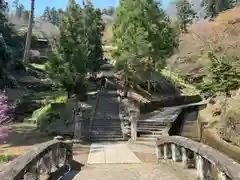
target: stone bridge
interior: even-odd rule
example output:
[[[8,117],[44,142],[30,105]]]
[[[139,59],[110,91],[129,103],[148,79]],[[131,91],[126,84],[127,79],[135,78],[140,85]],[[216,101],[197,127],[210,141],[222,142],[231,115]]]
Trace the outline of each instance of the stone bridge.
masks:
[[[4,166],[0,170],[0,180],[40,180],[44,179],[55,180],[59,179],[64,180],[94,180],[108,180],[112,179],[121,180],[129,179],[134,180],[192,180],[196,179],[203,180],[240,180],[240,164],[231,159],[218,151],[208,146],[186,138],[181,136],[169,136],[160,132],[157,140],[141,144],[137,141],[122,141],[121,122],[119,115],[119,101],[115,100],[118,99],[117,90],[113,88],[112,90],[105,90],[97,95],[94,107],[94,111],[91,116],[88,132],[91,140],[87,161],[80,158],[84,148],[84,143],[78,144],[72,140],[65,140],[59,136],[50,141],[35,146],[29,151],[18,157]],[[83,120],[78,113],[76,120],[76,139],[82,139],[81,123]],[[137,124],[133,125],[136,119],[132,120],[131,131],[132,140],[136,140],[137,132]],[[165,124],[157,124],[161,127],[165,127]],[[148,129],[153,127],[147,126]]]
[[[170,180],[191,179],[210,180],[214,179],[225,180],[240,180],[240,164],[229,158],[225,155],[214,149],[205,145],[180,136],[164,136],[156,141],[155,152],[156,163],[144,163],[140,161],[134,161],[130,162],[130,157],[122,157],[120,152],[111,158],[119,159],[118,155],[124,160],[129,160],[129,162],[115,162],[92,164],[88,161],[84,168],[81,168],[82,164],[81,162],[76,162],[73,143],[69,140],[64,141],[56,138],[53,140],[37,145],[32,149],[3,167],[0,172],[0,180],[20,180],[24,179],[28,180],[47,179],[75,179],[79,180],[83,179],[87,180],[98,179],[139,179],[143,180],[147,179]],[[112,155],[117,152],[124,151],[125,155],[129,156],[122,146],[118,146],[118,150],[110,149],[104,149],[107,151],[112,151]]]

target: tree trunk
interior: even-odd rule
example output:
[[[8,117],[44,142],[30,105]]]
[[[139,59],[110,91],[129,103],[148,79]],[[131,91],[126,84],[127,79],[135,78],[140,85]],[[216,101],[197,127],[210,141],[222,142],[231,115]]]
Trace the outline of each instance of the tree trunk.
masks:
[[[152,81],[148,80],[148,91],[150,94],[151,90],[151,82]]]
[[[123,93],[123,97],[127,97],[128,87],[128,83],[127,76],[125,73],[124,77],[125,75],[124,80],[124,84]]]
[[[28,64],[29,58],[29,54],[31,42],[32,36],[33,19],[34,15],[34,10],[35,0],[31,0],[31,10],[29,16],[29,20],[28,29],[25,45],[24,55],[23,62],[26,64]]]

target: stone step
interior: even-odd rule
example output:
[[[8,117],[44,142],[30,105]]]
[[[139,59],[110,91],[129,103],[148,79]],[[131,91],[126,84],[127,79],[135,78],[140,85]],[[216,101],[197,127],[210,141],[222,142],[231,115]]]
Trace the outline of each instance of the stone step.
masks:
[[[140,134],[140,138],[156,138],[161,136],[157,134]]]
[[[160,128],[154,127],[137,127],[137,131],[161,131],[165,129],[167,127],[160,127],[162,128],[158,127]]]
[[[113,138],[109,137],[111,138],[103,137],[91,137],[91,141],[95,142],[102,141],[124,141],[122,137],[120,138],[116,137],[118,138]]]
[[[93,124],[121,124],[121,122],[119,121],[111,121],[113,122],[109,121],[93,121]]]
[[[121,127],[119,126],[92,126],[92,128],[90,129],[95,130],[113,130],[111,131],[116,130],[121,130]]]
[[[147,123],[143,122],[145,123],[141,122],[137,122],[138,125],[142,125],[151,126],[168,126],[165,124],[160,124],[162,123],[156,124],[158,123],[153,123],[149,122]]]
[[[118,122],[122,120],[118,119],[112,119],[100,118],[96,117],[95,116],[94,121],[105,121]]]
[[[156,141],[158,139],[154,137],[139,137],[138,136],[137,141]]]
[[[107,134],[112,135],[122,135],[122,132],[121,131],[117,132],[113,131],[92,131],[92,133],[90,134],[95,135],[109,135]]]
[[[92,132],[91,137],[122,137],[122,133],[116,134],[103,133],[99,134],[93,134]]]
[[[93,123],[92,128],[106,128],[104,127],[109,128],[121,128],[121,125],[115,125],[105,124],[97,125],[99,124],[94,124]]]

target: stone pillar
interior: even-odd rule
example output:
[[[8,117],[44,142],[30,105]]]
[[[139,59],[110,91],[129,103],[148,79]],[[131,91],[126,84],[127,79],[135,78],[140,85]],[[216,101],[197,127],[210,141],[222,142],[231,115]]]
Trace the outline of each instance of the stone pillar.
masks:
[[[130,109],[130,114],[131,130],[131,139],[134,141],[138,140],[137,139],[137,121],[139,118],[139,111],[136,109]]]
[[[168,153],[169,155],[168,148],[168,144],[164,144],[164,159],[168,159]]]
[[[157,146],[157,144],[155,148],[157,159],[158,161],[162,159],[163,157],[162,151],[162,147],[161,146]]]
[[[183,147],[181,147],[182,160],[182,164],[183,168],[188,168],[188,163],[187,150]]]
[[[82,133],[83,129],[82,127],[83,125],[83,121],[82,112],[80,111],[78,112],[76,112],[75,117],[75,122],[74,137],[74,142],[76,143],[80,143],[83,139],[83,131]]]

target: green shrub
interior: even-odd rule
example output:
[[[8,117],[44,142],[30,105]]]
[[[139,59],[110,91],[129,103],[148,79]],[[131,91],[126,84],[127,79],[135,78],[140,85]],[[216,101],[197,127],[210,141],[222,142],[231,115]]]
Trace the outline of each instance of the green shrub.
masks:
[[[46,114],[51,111],[51,104],[49,104],[45,106],[38,109],[33,112],[32,117],[34,119],[38,119],[40,115],[41,117],[42,114]]]
[[[2,154],[0,154],[0,163],[8,162],[15,158],[16,156],[16,155]]]
[[[52,108],[51,103],[66,103],[67,101],[67,96],[60,96],[51,101],[48,102],[50,103],[45,106],[40,108],[34,111],[32,115],[32,119],[34,119],[37,123],[37,127],[42,131],[50,124],[60,118],[58,112],[54,112],[54,110]]]
[[[45,130],[49,124],[50,125],[53,122],[60,118],[59,115],[59,113],[53,112],[49,111],[51,112],[46,112],[40,115],[37,120],[37,126],[40,130],[41,131]]]

